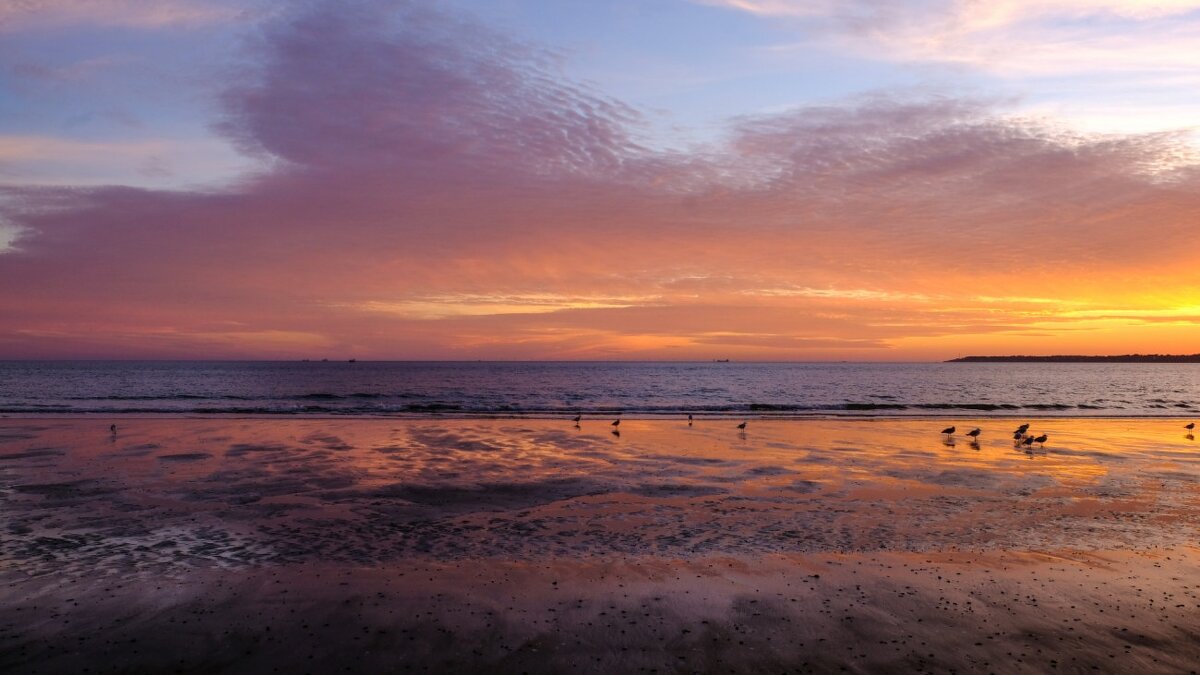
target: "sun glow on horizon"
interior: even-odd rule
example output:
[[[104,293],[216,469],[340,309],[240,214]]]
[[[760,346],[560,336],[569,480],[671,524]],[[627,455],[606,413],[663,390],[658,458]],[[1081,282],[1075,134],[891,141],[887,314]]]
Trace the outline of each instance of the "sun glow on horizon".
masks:
[[[0,358],[289,358],[346,354],[375,359],[568,359],[937,360],[978,353],[1194,352],[1200,340],[1200,255],[1191,253],[1200,212],[1200,150],[1188,112],[1200,114],[1198,3],[1107,0],[906,3],[697,0],[656,8],[668,21],[638,24],[605,3],[553,7],[529,0],[503,7],[471,0],[435,7],[367,0],[279,5],[229,0],[105,0],[97,4],[54,0],[0,11],[0,29],[12,46],[0,56],[0,78],[14,114],[0,120],[0,351]],[[530,19],[518,9],[552,12],[556,30]],[[605,35],[587,54],[569,47]]]

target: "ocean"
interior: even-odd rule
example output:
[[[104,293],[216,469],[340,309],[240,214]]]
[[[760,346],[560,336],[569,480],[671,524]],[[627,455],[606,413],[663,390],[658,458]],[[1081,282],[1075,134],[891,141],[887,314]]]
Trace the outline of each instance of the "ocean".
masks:
[[[1200,411],[1200,364],[956,363],[538,362],[418,362],[0,361],[0,415],[234,415],[530,417],[621,414],[648,418],[686,415],[736,417],[869,416],[1194,416]]]

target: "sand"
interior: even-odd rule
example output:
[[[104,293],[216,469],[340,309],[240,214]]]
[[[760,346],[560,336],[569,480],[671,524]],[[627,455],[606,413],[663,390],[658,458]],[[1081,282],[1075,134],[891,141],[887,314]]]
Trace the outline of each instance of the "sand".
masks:
[[[1051,436],[1045,447],[1014,448],[1009,420],[752,420],[743,435],[728,421],[624,420],[618,437],[604,419],[574,425],[557,420],[229,419],[127,419],[110,435],[107,419],[0,419],[0,672],[1197,672],[1200,660],[1200,449],[1175,420],[1043,420],[1032,429]],[[947,442],[936,431],[949,424],[984,427],[981,443]]]

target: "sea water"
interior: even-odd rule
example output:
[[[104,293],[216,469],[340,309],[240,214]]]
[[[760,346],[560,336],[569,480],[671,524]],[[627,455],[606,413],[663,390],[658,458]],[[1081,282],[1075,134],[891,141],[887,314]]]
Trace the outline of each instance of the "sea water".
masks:
[[[0,363],[0,415],[85,414],[484,416],[549,417],[583,415],[772,417],[916,415],[1029,416],[1196,416],[1200,408],[1200,364],[957,363],[542,362],[416,362],[12,361]]]

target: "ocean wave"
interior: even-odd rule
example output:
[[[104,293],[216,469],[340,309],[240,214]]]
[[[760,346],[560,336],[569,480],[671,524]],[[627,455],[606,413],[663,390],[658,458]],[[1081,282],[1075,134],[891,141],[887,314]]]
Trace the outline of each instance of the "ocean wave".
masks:
[[[74,405],[66,403],[0,403],[0,414],[115,415],[251,415],[277,416],[302,415],[436,417],[520,417],[543,418],[572,417],[577,414],[595,417],[629,416],[650,418],[679,416],[780,418],[824,416],[949,416],[966,414],[1008,416],[1063,413],[1073,411],[1089,415],[1138,416],[1125,407],[1108,407],[1091,404],[1041,403],[1014,404],[983,402],[944,403],[895,403],[851,402],[810,405],[760,402],[698,405],[591,405],[533,406],[510,402],[379,402],[384,396],[313,394],[251,402],[246,399],[235,399],[249,404],[221,404],[234,398],[209,398],[211,405],[179,405],[183,401],[192,401],[174,396],[160,398],[140,397],[86,398],[91,405]],[[1148,409],[1141,412],[1148,416],[1163,416]],[[134,401],[141,405],[124,405]]]
[[[1031,408],[1038,409],[1033,405],[1002,404],[990,403],[921,403],[914,406],[926,410],[966,410],[987,412],[992,411],[1011,410],[1018,410],[1024,408]],[[1072,406],[1067,406],[1061,409],[1067,409]],[[1060,404],[1049,404],[1053,406],[1057,406]]]
[[[254,401],[263,399],[257,397],[228,394],[210,394],[174,393],[173,394],[143,395],[76,396],[65,397],[61,400],[74,401],[193,401],[200,400],[223,401]],[[403,393],[391,394],[361,392],[346,394],[340,394],[321,392],[281,396],[271,399],[296,401],[317,400],[375,399],[390,398],[406,398],[412,395]]]
[[[74,401],[178,401],[201,400],[255,400],[251,397],[234,395],[206,394],[194,394],[179,393],[175,394],[141,395],[80,396],[63,397],[63,400]]]
[[[1200,382],[1195,377],[1196,367],[1152,367],[1120,364],[1055,366],[1053,378],[1046,378],[1044,366],[1024,364],[801,364],[613,363],[427,362],[342,365],[286,362],[0,362],[0,414],[276,415],[557,417],[626,415],[647,417],[710,416],[773,418],[820,416],[1164,416],[1195,416],[1200,405]]]

